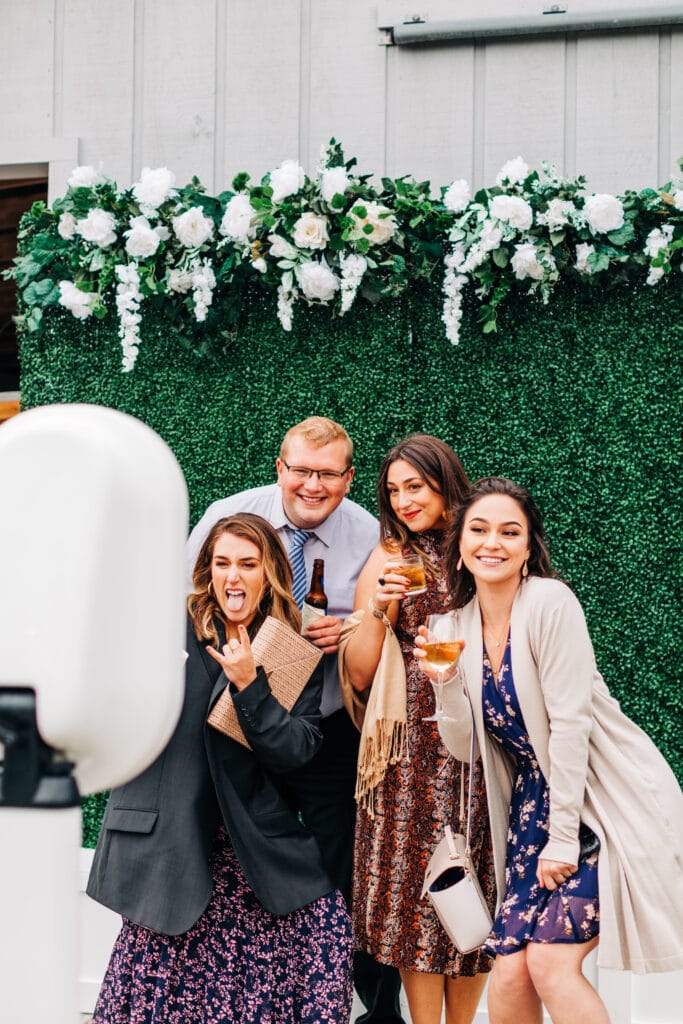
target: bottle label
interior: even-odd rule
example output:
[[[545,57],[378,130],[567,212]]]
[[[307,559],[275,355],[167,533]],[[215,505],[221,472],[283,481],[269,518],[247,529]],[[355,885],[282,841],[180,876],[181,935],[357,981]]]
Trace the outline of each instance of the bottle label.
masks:
[[[304,603],[301,610],[302,614],[302,622],[301,633],[304,635],[309,624],[319,617],[324,617],[327,613],[325,610],[317,608],[305,602]]]

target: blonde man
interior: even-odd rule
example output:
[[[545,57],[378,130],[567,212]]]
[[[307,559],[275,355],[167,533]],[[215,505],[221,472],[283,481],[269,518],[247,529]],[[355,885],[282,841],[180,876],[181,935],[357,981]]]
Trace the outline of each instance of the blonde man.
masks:
[[[379,538],[378,520],[347,497],[354,476],[352,440],[342,426],[327,418],[314,415],[291,427],[284,436],[276,463],[277,483],[244,491],[214,502],[192,531],[188,543],[189,576],[206,535],[219,519],[244,511],[263,516],[275,529],[294,563],[293,549],[304,530],[308,534],[302,546],[306,581],[310,581],[314,558],[325,559],[325,588],[328,599],[328,613],[307,627],[306,636],[324,652],[324,685],[321,703],[323,741],[317,756],[296,774],[296,787],[306,823],[317,839],[328,873],[350,903],[355,813],[354,793],[359,736],[342,704],[336,658],[342,621],[352,612],[357,577]],[[400,981],[396,970],[376,964],[367,954],[361,954],[354,963],[354,980],[359,996],[369,1009],[356,1024],[402,1024],[398,1000]]]

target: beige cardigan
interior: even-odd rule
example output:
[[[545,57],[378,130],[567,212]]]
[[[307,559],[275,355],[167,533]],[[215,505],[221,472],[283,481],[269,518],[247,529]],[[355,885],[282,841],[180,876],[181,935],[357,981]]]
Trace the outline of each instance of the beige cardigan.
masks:
[[[577,864],[579,821],[584,821],[600,837],[599,880],[601,931],[598,963],[605,968],[660,972],[683,968],[683,795],[670,768],[646,734],[623,714],[598,672],[582,609],[569,588],[558,580],[529,578],[519,587],[511,615],[511,649],[514,684],[532,746],[550,789],[550,833],[541,857]],[[457,613],[466,644],[456,676],[445,686],[445,708],[456,721],[439,723],[444,743],[458,759],[469,759],[470,702],[472,707],[486,778],[499,900],[505,890],[506,841],[513,772],[511,760],[485,730],[482,709],[482,631],[477,597]]]

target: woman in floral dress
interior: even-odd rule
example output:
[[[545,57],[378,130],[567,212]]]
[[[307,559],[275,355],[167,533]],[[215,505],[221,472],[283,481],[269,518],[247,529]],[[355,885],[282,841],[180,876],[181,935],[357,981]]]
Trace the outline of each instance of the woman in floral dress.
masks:
[[[341,892],[335,889],[324,868],[314,837],[298,818],[299,806],[289,774],[312,757],[322,740],[319,728],[322,669],[317,666],[290,712],[277,699],[262,667],[256,665],[250,642],[268,615],[298,632],[302,619],[291,594],[292,570],[276,531],[259,516],[245,513],[218,520],[199,551],[194,573],[194,593],[189,597],[185,701],[175,733],[158,759],[139,777],[111,792],[88,886],[88,894],[124,917],[95,1008],[93,1024],[341,1024],[351,1011],[351,922]],[[239,740],[207,726],[207,714],[228,687],[242,733]]]
[[[473,722],[487,786],[499,903],[498,912],[484,948],[496,956],[489,988],[489,1016],[492,1024],[541,1024],[545,1005],[554,1024],[610,1024],[605,1005],[580,969],[587,953],[599,943],[598,962],[602,967],[643,972],[677,970],[683,967],[683,925],[679,908],[683,905],[683,795],[670,768],[647,736],[622,713],[598,672],[582,609],[569,588],[553,576],[540,515],[528,492],[506,479],[491,477],[480,480],[454,517],[446,556],[450,597],[465,649],[444,691],[444,707],[450,718],[439,723],[440,734],[455,756],[468,757]],[[413,652],[423,660],[424,631]],[[425,672],[432,677],[433,669],[422,660]]]
[[[446,606],[446,583],[443,564],[446,529],[452,512],[467,493],[468,482],[459,459],[448,445],[430,435],[411,435],[388,452],[380,471],[378,495],[382,541],[370,557],[359,578],[350,630],[343,635],[340,663],[343,686],[367,695],[374,680],[390,622],[400,647],[406,675],[405,756],[385,766],[384,776],[357,812],[353,912],[356,945],[379,961],[399,968],[406,992],[413,1024],[439,1024],[445,1008],[447,1024],[471,1023],[492,962],[481,950],[462,956],[450,942],[431,905],[421,894],[426,866],[447,825],[458,825],[461,763],[451,757],[439,739],[436,723],[422,721],[433,712],[433,697],[425,691],[422,675],[412,653],[415,634],[429,614],[442,612]],[[492,855],[481,772],[477,769],[473,811],[474,855],[483,888],[493,907]],[[407,578],[388,559],[413,551],[420,553],[427,567],[427,591],[416,597],[406,596]]]

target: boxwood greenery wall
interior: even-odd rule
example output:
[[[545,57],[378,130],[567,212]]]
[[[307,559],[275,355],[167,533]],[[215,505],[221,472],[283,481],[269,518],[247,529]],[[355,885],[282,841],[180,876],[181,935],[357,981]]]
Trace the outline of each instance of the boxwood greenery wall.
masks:
[[[351,496],[375,512],[374,485],[379,463],[387,448],[411,430],[423,430],[439,436],[454,446],[472,478],[492,473],[510,476],[531,489],[544,513],[556,566],[583,602],[601,670],[627,713],[651,735],[681,779],[680,652],[681,427],[681,283],[671,278],[656,289],[621,287],[602,292],[564,283],[547,306],[520,294],[501,312],[499,335],[482,335],[469,313],[464,319],[461,345],[453,348],[444,339],[439,288],[418,285],[397,300],[374,307],[359,304],[343,319],[332,319],[326,309],[299,309],[291,335],[281,331],[271,296],[250,293],[241,327],[221,358],[199,363],[162,320],[145,319],[139,360],[133,373],[121,374],[116,320],[77,322],[67,311],[50,310],[44,336],[26,335],[21,345],[23,407],[56,402],[92,402],[117,408],[143,419],[171,445],[187,477],[193,523],[214,498],[272,480],[280,439],[290,425],[311,414],[325,414],[344,424],[356,442],[356,475]],[[85,806],[85,843],[94,844],[103,800],[90,798]]]

